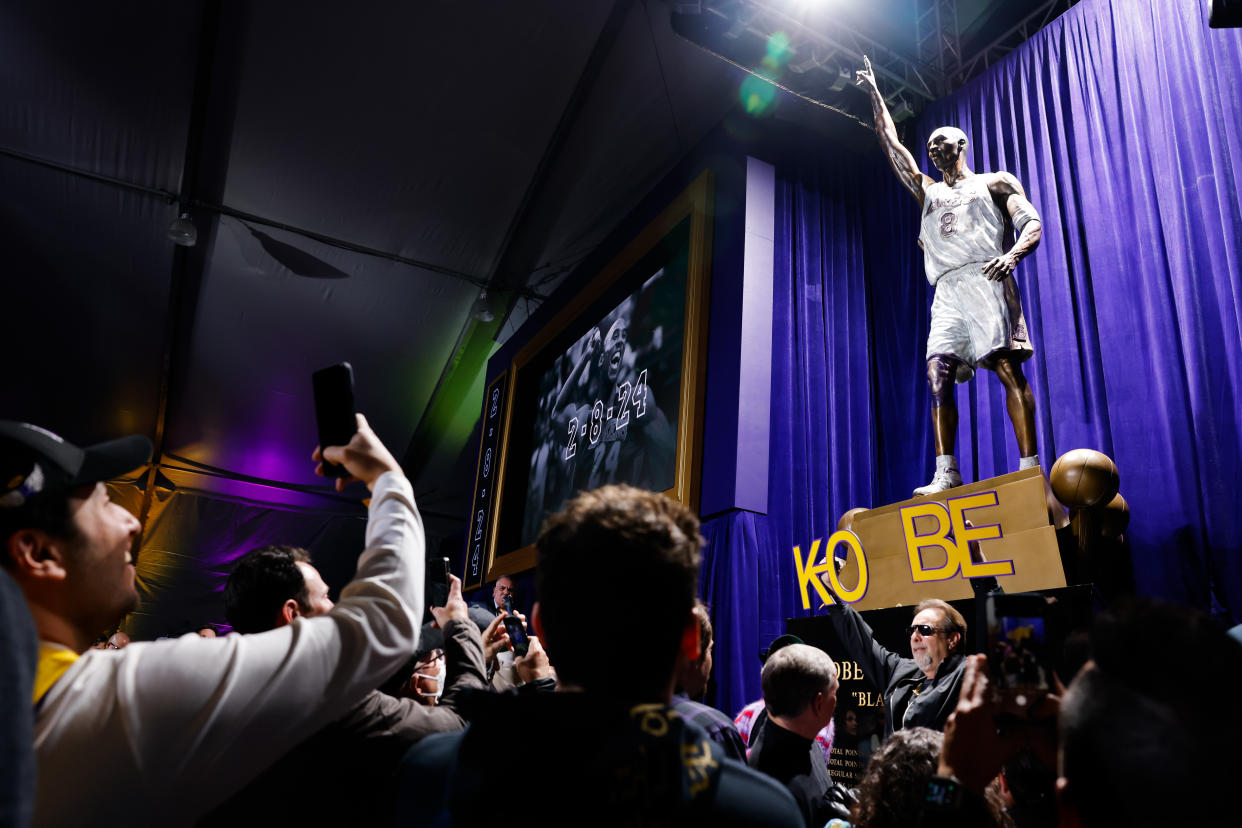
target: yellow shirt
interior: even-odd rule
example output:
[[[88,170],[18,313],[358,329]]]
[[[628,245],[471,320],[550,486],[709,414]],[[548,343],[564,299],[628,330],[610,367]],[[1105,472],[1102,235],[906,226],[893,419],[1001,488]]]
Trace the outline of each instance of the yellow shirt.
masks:
[[[33,689],[33,703],[38,704],[44,696],[59,679],[78,659],[79,655],[63,645],[40,641],[38,661]]]

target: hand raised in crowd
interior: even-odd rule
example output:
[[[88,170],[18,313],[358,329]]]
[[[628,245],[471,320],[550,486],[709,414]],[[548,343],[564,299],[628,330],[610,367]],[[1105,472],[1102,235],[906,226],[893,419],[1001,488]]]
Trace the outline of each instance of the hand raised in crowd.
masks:
[[[468,624],[470,620],[467,604],[462,596],[461,581],[458,577],[449,573],[450,586],[447,600],[443,607],[429,607],[435,620],[436,625],[443,630],[449,622],[454,620]]]
[[[348,476],[334,479],[337,491],[342,491],[346,483],[355,480],[363,482],[369,490],[373,490],[374,484],[381,475],[389,471],[402,471],[399,464],[370,428],[363,414],[356,413],[358,429],[346,446],[316,447],[311,458],[317,463],[316,474],[323,475],[323,462],[336,463],[345,466]]]
[[[1031,747],[1041,761],[1048,763],[1051,748],[1051,767],[1055,767],[1055,731],[1056,715],[1059,711],[1059,698],[1042,694],[1038,699],[1022,699],[1022,704],[1017,704],[1018,696],[991,693],[987,657],[983,655],[967,656],[958,705],[946,721],[938,774],[956,777],[968,789],[980,794],[997,775],[1006,761],[1024,747]],[[997,714],[1009,714],[1005,727],[998,727]]]
[[[500,615],[496,616],[482,633],[483,643],[484,660],[489,663],[495,659],[499,652],[510,649],[511,647],[507,631],[502,623],[506,613],[502,611]]]
[[[546,653],[538,637],[530,636],[529,648],[526,655],[515,660],[515,666],[518,677],[523,683],[529,683],[540,678],[551,677],[555,675]]]

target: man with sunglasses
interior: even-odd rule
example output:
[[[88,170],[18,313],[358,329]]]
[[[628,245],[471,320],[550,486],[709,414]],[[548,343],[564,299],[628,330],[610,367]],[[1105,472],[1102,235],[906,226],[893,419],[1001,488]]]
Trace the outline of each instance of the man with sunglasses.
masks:
[[[857,611],[838,599],[828,608],[836,634],[852,660],[856,661],[870,681],[883,691],[885,714],[885,738],[897,729],[920,726],[942,731],[949,715],[957,705],[964,670],[963,649],[967,626],[961,614],[949,604],[939,599],[925,599],[916,606],[912,623],[908,629],[912,658],[905,658],[886,649],[875,640],[871,628]]]

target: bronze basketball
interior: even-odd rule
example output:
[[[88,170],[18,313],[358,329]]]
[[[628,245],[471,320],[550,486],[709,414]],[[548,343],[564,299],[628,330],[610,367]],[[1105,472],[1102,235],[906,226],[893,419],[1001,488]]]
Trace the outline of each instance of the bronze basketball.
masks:
[[[838,523],[838,530],[852,530],[854,521],[857,516],[869,510],[860,506],[849,510],[842,514]]]
[[[1106,454],[1090,449],[1075,449],[1064,454],[1054,463],[1050,475],[1050,483],[1057,498],[1064,504],[1072,508],[1087,508],[1101,503],[1108,504],[1116,495],[1119,488],[1119,474],[1116,466]]]
[[[1106,504],[1096,507],[1096,513],[1100,528],[1100,532],[1104,537],[1114,539],[1119,538],[1125,531],[1128,526],[1130,515],[1128,504],[1119,492],[1114,498]]]

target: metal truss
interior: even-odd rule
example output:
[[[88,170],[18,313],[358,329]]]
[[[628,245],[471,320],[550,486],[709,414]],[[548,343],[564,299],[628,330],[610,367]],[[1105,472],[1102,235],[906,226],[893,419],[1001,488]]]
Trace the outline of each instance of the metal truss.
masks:
[[[957,10],[957,0],[917,0],[916,15],[916,41],[918,57],[924,64],[933,67],[938,78],[941,94],[947,94],[950,90],[947,81],[962,63]]]
[[[1078,2],[1078,0],[1046,0],[1016,25],[984,47],[971,57],[962,61],[945,76],[948,90],[956,89],[1016,49],[1038,31]]]
[[[701,13],[715,15],[731,22],[728,36],[737,37],[746,32],[765,40],[779,30],[789,35],[791,56],[789,67],[792,72],[806,72],[816,69],[827,70],[836,84],[844,67],[861,67],[863,55],[869,56],[878,81],[886,97],[892,100],[914,97],[925,103],[940,97],[940,76],[929,67],[898,53],[881,43],[842,23],[835,25],[830,33],[814,29],[792,15],[764,0],[702,0]],[[852,81],[852,69],[847,78]]]
[[[817,74],[812,86],[831,97],[853,81],[854,70],[862,64],[863,55],[869,56],[880,88],[896,121],[916,114],[928,103],[947,95],[1009,53],[1079,0],[1043,0],[1024,19],[970,57],[962,55],[956,0],[916,0],[916,59],[904,55],[837,19],[828,31],[807,23],[780,7],[783,0],[671,0],[675,13],[711,15],[718,19],[717,29],[727,41],[741,43],[754,38],[766,42],[779,31],[789,38],[788,71],[809,81]],[[713,53],[779,86],[778,79],[761,69],[748,68],[736,59]],[[815,97],[789,90],[821,105],[854,116]]]

